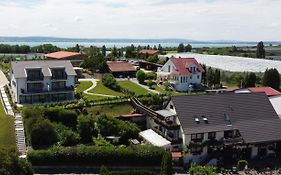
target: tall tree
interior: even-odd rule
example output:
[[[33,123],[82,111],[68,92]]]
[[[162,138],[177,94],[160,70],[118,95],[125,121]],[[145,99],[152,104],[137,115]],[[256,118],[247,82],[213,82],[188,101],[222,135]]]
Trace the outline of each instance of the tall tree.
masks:
[[[112,57],[116,57],[114,58],[118,57],[118,51],[115,45],[112,49],[111,53]]]
[[[158,46],[158,50],[160,51],[161,54],[163,52],[163,48],[160,43]]]
[[[210,66],[207,71],[207,77],[206,75],[207,79],[207,83],[209,87],[212,87],[214,84],[215,77],[214,79],[215,75],[215,74],[212,68]]]
[[[185,51],[185,48],[183,43],[180,43],[177,49],[177,52],[180,53]]]
[[[216,69],[214,75],[214,85],[219,85],[220,83],[220,70],[218,69]]]
[[[270,68],[272,69],[267,69],[264,73],[262,80],[263,85],[265,86],[269,86],[277,90],[280,90],[280,75],[277,69],[273,68],[274,69]]]
[[[260,41],[257,45],[256,57],[259,58],[265,58],[265,52],[264,45],[262,41]]]
[[[206,75],[207,71],[206,66],[204,63],[202,66],[204,70],[204,72],[202,74],[202,83],[205,84],[207,83],[206,79]]]
[[[247,73],[245,77],[244,84],[245,88],[250,87],[255,87],[256,82],[257,78],[255,73],[251,72],[252,73]]]
[[[185,52],[191,52],[192,48],[193,47],[189,44],[185,46]]]
[[[75,46],[75,52],[80,52],[80,47],[77,43]]]
[[[101,51],[103,56],[105,57],[106,55],[106,50],[107,50],[105,45],[103,45]]]

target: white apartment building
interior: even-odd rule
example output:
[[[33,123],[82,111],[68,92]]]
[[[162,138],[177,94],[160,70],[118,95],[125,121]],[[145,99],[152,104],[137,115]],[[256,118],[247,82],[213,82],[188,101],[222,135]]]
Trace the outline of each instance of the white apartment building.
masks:
[[[74,90],[75,80],[76,74],[70,61],[11,61],[10,80],[11,88],[13,97],[16,103],[21,104],[43,103],[48,102],[55,102],[69,100],[74,100]]]

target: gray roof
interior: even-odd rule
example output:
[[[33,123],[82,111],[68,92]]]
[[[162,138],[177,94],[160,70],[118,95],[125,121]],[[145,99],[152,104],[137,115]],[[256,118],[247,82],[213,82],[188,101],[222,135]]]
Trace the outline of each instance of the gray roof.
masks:
[[[11,64],[11,68],[15,78],[26,78],[25,68],[41,68],[44,76],[51,76],[51,73],[49,69],[50,68],[64,67],[67,75],[76,75],[76,73],[70,61],[57,61],[42,60],[38,61],[12,61]]]
[[[226,94],[192,95],[172,97],[172,100],[175,106],[179,120],[183,128],[185,134],[190,134],[208,132],[213,132],[238,129],[243,138],[246,143],[257,143],[264,142],[281,140],[281,121],[271,104],[265,93],[242,94],[228,93]],[[225,115],[227,115],[231,122],[231,126],[227,126],[227,123]],[[202,116],[206,117],[209,122],[205,123]],[[199,123],[195,121],[197,117],[200,121]]]

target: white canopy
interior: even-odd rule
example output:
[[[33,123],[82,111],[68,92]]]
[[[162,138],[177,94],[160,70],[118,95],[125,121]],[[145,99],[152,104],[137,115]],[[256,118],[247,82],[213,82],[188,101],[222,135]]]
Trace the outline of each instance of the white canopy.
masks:
[[[167,148],[167,149],[171,146],[171,142],[166,139],[151,129],[150,129],[143,131],[138,134],[145,140],[151,144],[155,146]]]
[[[1,69],[0,71],[0,88],[3,87],[9,83],[9,82],[6,77],[2,71]]]
[[[281,115],[281,95],[279,95],[277,96],[269,97],[269,99],[273,107],[278,115]]]

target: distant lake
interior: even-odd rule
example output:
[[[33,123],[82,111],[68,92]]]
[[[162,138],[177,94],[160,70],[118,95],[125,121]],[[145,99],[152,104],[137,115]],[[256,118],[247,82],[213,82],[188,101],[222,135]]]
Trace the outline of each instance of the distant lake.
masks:
[[[1,44],[18,45],[24,45],[35,46],[43,44],[52,44],[62,48],[73,47],[77,44],[82,45],[88,47],[92,45],[94,46],[101,47],[104,45],[109,48],[115,46],[119,48],[122,47],[130,46],[132,44],[136,46],[141,45],[141,46],[145,46],[150,45],[152,48],[155,44],[157,47],[159,43],[141,42],[143,43],[129,42],[0,42]],[[234,45],[238,47],[249,46],[254,46],[257,44],[237,43],[236,44],[230,43],[232,44],[226,43],[183,43],[186,44],[191,44],[193,48],[210,47],[229,47]],[[169,43],[165,42],[161,42],[162,47],[176,47],[180,44],[179,43],[171,42]]]

